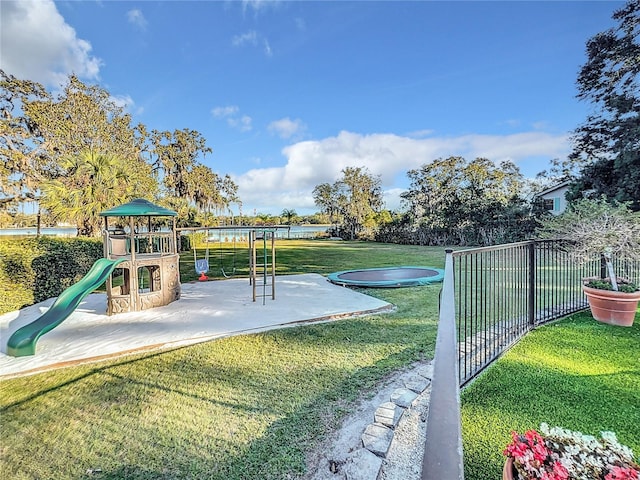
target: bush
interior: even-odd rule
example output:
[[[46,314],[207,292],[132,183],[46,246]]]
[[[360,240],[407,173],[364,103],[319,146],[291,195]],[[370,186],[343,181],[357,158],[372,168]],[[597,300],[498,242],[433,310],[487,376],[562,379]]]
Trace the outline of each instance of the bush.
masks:
[[[597,199],[582,199],[571,203],[568,209],[560,215],[547,217],[538,230],[538,235],[542,238],[558,238],[573,241],[572,256],[579,262],[589,262],[595,257],[605,253],[615,258],[634,260],[640,260],[640,212],[633,212],[630,208],[628,203],[611,203],[604,197]]]
[[[177,251],[182,252],[191,250],[191,236],[189,235],[185,235],[178,233],[177,240],[179,250]]]
[[[412,213],[397,215],[391,220],[381,223],[375,235],[375,240],[381,242],[403,244],[437,246],[489,246],[526,240],[532,237],[536,223],[534,217],[528,214],[525,209],[506,206],[501,209],[497,206],[494,210],[478,211],[476,215],[462,215],[464,222],[457,221],[453,218],[441,218],[414,217]]]
[[[610,291],[614,291],[611,281],[607,279],[602,279],[600,280],[593,280],[586,283],[585,286],[591,288]],[[636,284],[629,282],[618,280],[619,291],[623,293],[634,293],[640,289]]]
[[[87,273],[96,260],[103,257],[103,249],[101,241],[93,239],[62,239],[42,237],[16,240],[0,240],[0,314],[19,309],[59,295],[62,291],[78,281]]]

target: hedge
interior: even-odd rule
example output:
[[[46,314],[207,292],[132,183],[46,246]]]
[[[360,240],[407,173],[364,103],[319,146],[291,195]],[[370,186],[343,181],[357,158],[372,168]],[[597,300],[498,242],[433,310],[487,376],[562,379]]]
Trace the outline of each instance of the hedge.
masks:
[[[80,280],[89,270],[96,260],[103,257],[103,248],[101,240],[84,238],[64,239],[45,237],[14,240],[0,240],[0,314],[19,309],[59,295],[63,290]]]

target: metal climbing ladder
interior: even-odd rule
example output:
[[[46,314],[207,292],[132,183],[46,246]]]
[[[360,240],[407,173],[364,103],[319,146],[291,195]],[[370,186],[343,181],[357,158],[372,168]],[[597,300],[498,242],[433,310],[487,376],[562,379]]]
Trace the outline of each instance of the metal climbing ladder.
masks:
[[[256,302],[257,297],[261,297],[264,305],[266,297],[270,295],[272,300],[275,300],[275,267],[276,263],[275,246],[275,230],[268,230],[252,230],[249,237],[250,243],[250,283],[253,288],[253,301]],[[267,292],[270,286],[270,294]]]

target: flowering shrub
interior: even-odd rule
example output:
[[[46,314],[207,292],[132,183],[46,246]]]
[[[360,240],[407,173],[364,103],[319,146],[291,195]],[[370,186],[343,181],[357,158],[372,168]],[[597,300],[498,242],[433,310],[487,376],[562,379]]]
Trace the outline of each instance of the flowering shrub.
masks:
[[[633,453],[629,447],[619,444],[614,432],[601,432],[601,439],[557,427],[549,428],[548,424],[542,423],[540,429],[541,434],[534,430],[529,430],[523,435],[512,431],[512,441],[503,452],[506,456],[512,458],[520,480],[640,480],[640,467],[634,460]]]

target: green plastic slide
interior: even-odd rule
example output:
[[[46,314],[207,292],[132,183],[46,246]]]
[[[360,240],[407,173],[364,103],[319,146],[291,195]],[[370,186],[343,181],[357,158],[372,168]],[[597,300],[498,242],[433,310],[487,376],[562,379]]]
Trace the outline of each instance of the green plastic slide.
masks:
[[[111,260],[103,258],[96,261],[90,270],[80,281],[63,291],[50,308],[34,321],[21,327],[12,334],[7,343],[7,354],[15,357],[26,356],[35,354],[36,343],[40,336],[55,328],[67,318],[78,306],[83,299],[105,281],[117,265],[125,259]]]

